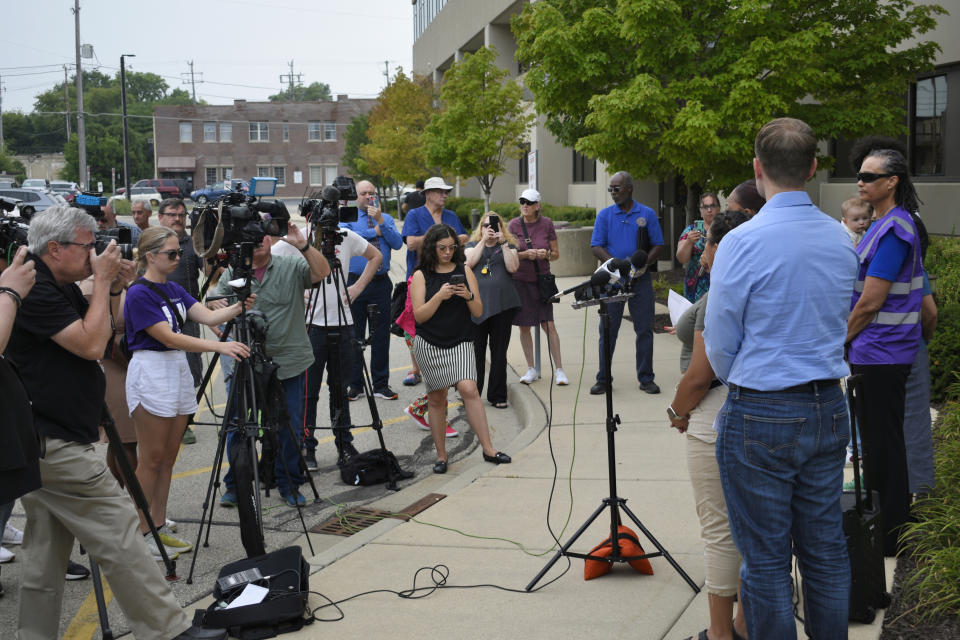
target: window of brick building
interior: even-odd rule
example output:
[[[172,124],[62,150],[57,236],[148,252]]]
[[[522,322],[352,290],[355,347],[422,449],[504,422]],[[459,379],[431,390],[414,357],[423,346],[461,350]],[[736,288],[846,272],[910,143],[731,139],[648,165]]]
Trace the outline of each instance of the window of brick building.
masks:
[[[269,134],[268,123],[263,121],[257,122],[249,122],[249,142],[264,142],[269,141]]]

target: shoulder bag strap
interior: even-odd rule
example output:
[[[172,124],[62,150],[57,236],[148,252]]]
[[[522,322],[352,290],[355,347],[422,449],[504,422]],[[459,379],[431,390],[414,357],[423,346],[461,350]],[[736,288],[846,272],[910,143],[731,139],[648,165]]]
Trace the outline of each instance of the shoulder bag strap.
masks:
[[[522,227],[524,235],[524,239],[528,249],[532,249],[532,242],[528,231],[522,216],[520,218],[520,223]],[[536,257],[533,261],[533,267],[538,277],[539,275],[538,260]]]
[[[170,307],[174,314],[178,323],[178,327],[182,332],[183,328],[184,322],[176,305],[174,305],[161,289],[154,283],[144,278],[140,278],[132,283],[130,286],[133,286],[139,284],[146,286],[160,296],[166,304]]]

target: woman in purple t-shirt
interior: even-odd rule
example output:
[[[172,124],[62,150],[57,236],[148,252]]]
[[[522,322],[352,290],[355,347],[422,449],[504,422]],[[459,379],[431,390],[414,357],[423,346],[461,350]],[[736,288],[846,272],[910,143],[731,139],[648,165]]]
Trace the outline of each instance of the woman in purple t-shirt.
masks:
[[[154,523],[165,523],[167,501],[172,472],[188,417],[197,410],[194,387],[185,352],[212,351],[238,359],[249,355],[249,349],[243,342],[223,342],[192,337],[182,333],[180,319],[215,326],[239,314],[240,302],[216,311],[208,309],[191,297],[179,284],[167,281],[167,277],[175,270],[182,253],[177,235],[171,228],[152,227],[141,234],[138,245],[138,266],[144,277],[131,284],[127,292],[124,307],[127,342],[132,354],[126,378],[126,394],[128,409],[134,420],[138,440],[139,462],[136,473],[150,507]],[[164,524],[159,530],[161,540],[172,556],[191,550],[193,545],[174,537]],[[156,559],[161,557],[142,513],[140,531]]]

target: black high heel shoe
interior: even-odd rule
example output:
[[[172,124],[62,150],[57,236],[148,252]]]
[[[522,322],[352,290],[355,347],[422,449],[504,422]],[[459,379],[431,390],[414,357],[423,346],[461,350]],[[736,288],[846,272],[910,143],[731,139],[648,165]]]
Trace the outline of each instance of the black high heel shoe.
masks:
[[[504,464],[511,463],[512,460],[510,456],[502,452],[498,452],[492,456],[483,453],[483,459],[487,462],[498,464]]]

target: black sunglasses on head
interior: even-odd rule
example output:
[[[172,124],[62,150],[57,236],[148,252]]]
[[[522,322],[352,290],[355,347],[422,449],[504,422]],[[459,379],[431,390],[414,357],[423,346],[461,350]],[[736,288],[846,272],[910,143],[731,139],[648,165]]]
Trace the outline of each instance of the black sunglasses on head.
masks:
[[[859,172],[856,174],[857,180],[866,183],[871,183],[881,178],[891,177],[897,174],[885,173]]]

